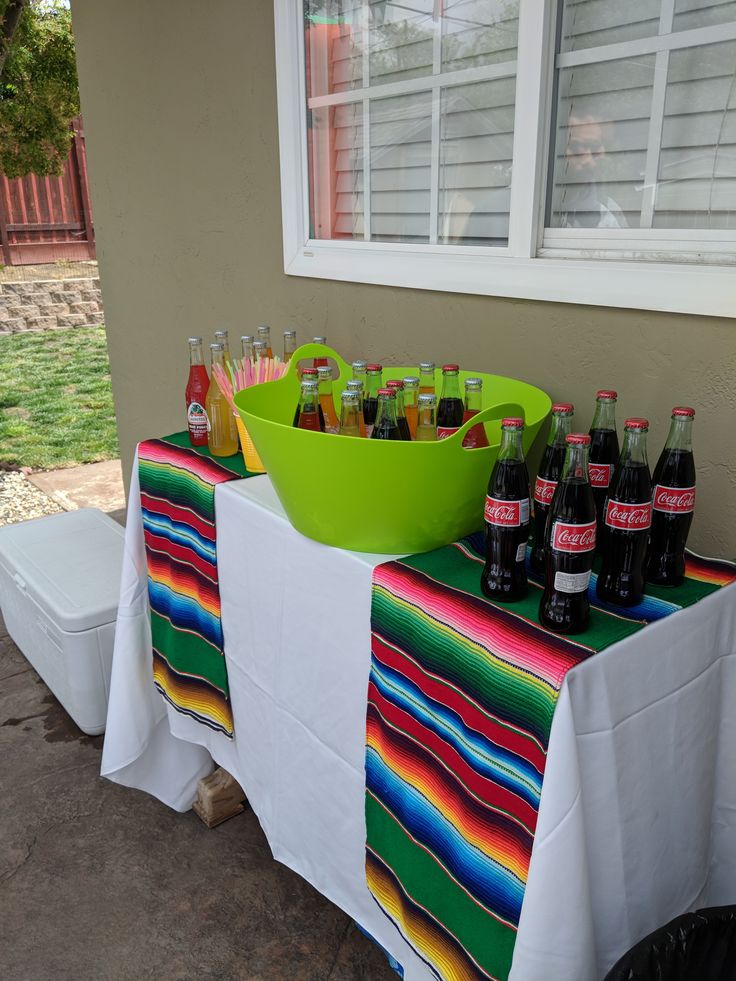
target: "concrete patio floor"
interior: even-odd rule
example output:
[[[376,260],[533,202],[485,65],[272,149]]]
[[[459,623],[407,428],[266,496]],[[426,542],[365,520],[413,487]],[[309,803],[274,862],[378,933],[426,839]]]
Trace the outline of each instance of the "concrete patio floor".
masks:
[[[192,812],[179,815],[145,794],[120,787],[99,777],[102,737],[88,738],[75,726],[6,633],[0,619],[0,980],[5,981],[190,981],[390,981],[396,978],[379,949],[359,933],[349,918],[290,870],[274,861],[254,814],[249,811],[209,831]]]

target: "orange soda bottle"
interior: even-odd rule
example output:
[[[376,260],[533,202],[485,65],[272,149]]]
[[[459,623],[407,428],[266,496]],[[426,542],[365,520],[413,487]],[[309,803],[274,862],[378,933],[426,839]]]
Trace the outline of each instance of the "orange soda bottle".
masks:
[[[332,369],[327,365],[318,367],[319,393],[319,398],[324,417],[325,427],[325,431],[335,433],[339,432],[339,421],[336,413],[333,394],[333,388]]]
[[[418,376],[408,376],[403,379],[404,387],[404,410],[410,433],[412,440],[416,439],[418,412],[417,398],[418,394],[420,380]]]
[[[260,325],[257,329],[258,340],[264,343],[263,354],[264,356],[273,359],[273,354],[270,336],[270,327],[267,325]]]
[[[435,364],[431,362],[424,362],[419,365],[420,373],[420,379],[419,394],[436,394],[435,379]]]

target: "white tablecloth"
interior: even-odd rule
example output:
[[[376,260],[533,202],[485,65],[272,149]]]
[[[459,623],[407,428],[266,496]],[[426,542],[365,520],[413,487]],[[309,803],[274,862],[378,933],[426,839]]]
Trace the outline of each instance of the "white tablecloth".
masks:
[[[406,981],[425,981],[434,977],[378,909],[364,882],[364,728],[369,661],[370,586],[372,566],[388,557],[341,551],[314,543],[292,530],[266,476],[219,485],[216,492],[218,555],[224,637],[236,735],[231,741],[167,707],[152,685],[145,559],[135,466],[131,488],[123,576],[102,774],[124,785],[144,789],[178,811],[190,808],[199,778],[210,771],[213,759],[238,778],[263,828],[275,858],[294,869],[362,925],[404,966]],[[554,718],[536,836],[511,973],[512,981],[594,981],[636,940],[674,916],[697,906],[736,903],[736,584],[594,656],[567,674]]]

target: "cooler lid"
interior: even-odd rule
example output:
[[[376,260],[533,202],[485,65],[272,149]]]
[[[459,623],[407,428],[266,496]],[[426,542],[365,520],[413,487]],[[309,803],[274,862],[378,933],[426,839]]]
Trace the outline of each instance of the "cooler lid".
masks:
[[[31,520],[0,528],[0,561],[20,589],[28,593],[61,629],[68,632],[76,632],[95,628],[116,619],[119,596],[124,544],[124,529],[98,509],[81,509]]]

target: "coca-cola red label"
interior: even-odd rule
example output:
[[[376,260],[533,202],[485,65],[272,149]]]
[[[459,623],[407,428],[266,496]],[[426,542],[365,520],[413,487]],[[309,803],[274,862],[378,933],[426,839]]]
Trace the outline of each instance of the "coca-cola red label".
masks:
[[[596,520],[583,524],[574,524],[555,521],[553,525],[552,540],[551,545],[554,550],[572,553],[580,553],[594,550],[596,545]]]
[[[632,531],[645,531],[651,527],[652,505],[651,501],[636,503],[624,503],[608,498],[606,506],[605,522],[608,527]]]
[[[613,464],[591,463],[589,465],[589,480],[592,487],[597,488],[607,488],[610,484],[613,467]]]
[[[437,438],[438,440],[446,438],[452,435],[458,431],[459,427],[441,427],[437,426]]]
[[[558,483],[538,476],[536,480],[534,492],[534,498],[535,502],[545,505],[550,505],[552,501],[557,484]]]
[[[675,488],[657,484],[654,489],[653,500],[653,510],[674,514],[684,514],[693,512],[695,501],[695,486],[684,488]]]
[[[485,504],[485,521],[490,524],[505,527],[517,527],[528,522],[529,518],[529,498],[513,501],[506,501],[487,496]]]

